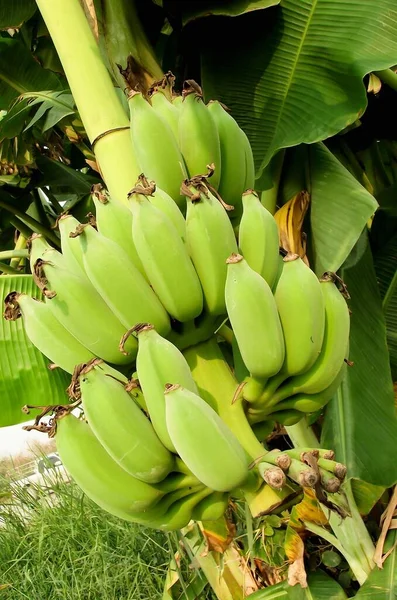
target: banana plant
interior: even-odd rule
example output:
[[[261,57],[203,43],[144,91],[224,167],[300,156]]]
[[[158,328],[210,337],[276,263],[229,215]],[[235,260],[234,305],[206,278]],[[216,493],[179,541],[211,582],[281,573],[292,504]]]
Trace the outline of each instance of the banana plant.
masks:
[[[168,537],[197,569],[186,582],[173,557],[163,598],[198,598],[206,586],[218,598],[306,598],[391,597],[396,587],[395,550],[391,516],[395,508],[397,422],[393,386],[397,371],[397,202],[397,130],[393,113],[397,91],[397,16],[393,1],[282,0],[185,2],[130,0],[14,0],[0,12],[0,287],[8,318],[0,326],[1,427],[36,418],[35,427],[55,433],[39,423],[48,408],[36,406],[38,389],[58,412],[58,442],[68,467],[83,490],[105,509],[123,518],[179,530]],[[131,398],[121,386],[136,367],[144,396],[134,393],[136,378],[131,378],[129,392],[152,421],[141,420],[163,443],[168,472],[172,467],[169,451],[180,454],[174,466],[180,481],[189,481],[194,493],[189,497],[196,525],[184,523],[186,485],[176,489],[140,481],[139,468],[130,476],[114,460],[128,435],[100,444],[87,425],[68,414],[66,393],[74,363],[59,352],[59,368],[48,370],[45,356],[55,356],[56,345],[44,342],[56,329],[63,344],[72,344],[85,368],[75,371],[69,389],[74,403],[96,378],[98,354],[124,372],[109,380],[116,397]],[[324,313],[320,288],[324,273],[332,273],[348,300],[350,319],[349,350],[341,377],[326,398],[296,418],[296,399],[306,403],[305,388],[287,387],[309,369],[323,345]],[[243,485],[247,456],[251,459],[249,484],[224,503],[232,464],[205,481],[190,447],[207,438],[206,470],[217,456],[211,430],[216,427],[236,467],[234,489]],[[47,322],[29,335],[26,296],[37,298]],[[124,495],[127,488],[143,502],[158,502],[145,519],[139,517]],[[153,362],[163,371],[170,355],[178,362],[174,381],[152,379]],[[287,303],[304,277],[312,293],[300,306]],[[314,323],[319,337],[300,344],[299,320]],[[39,236],[49,244],[40,263],[27,259]],[[139,174],[144,170],[184,209],[187,197],[186,222],[168,196]],[[117,351],[120,335],[135,322],[154,321],[159,334],[143,327],[128,332]],[[269,238],[256,247],[249,233],[269,222]],[[280,263],[296,273],[293,287],[284,292]],[[297,372],[283,372],[285,333],[290,325],[288,355]],[[186,399],[184,420],[195,414],[187,439],[177,406]],[[205,520],[208,496],[222,509],[216,519]],[[267,379],[273,382],[273,410],[262,400]],[[256,362],[261,346],[273,350],[276,336],[278,355]],[[139,301],[121,306],[118,300],[127,289],[131,299],[139,286]],[[75,321],[72,327],[64,306],[73,291]],[[235,215],[221,197],[237,196]],[[105,276],[116,270],[120,275],[117,289]],[[268,314],[261,311],[254,317],[258,299],[268,304]],[[183,103],[171,103],[174,89],[183,92]],[[185,386],[190,392],[172,385],[164,401],[163,388],[168,382]],[[163,520],[172,500],[176,506],[168,524]],[[274,255],[271,274],[261,253]],[[87,213],[96,213],[96,222],[79,224]],[[74,274],[62,281],[59,273],[73,265]],[[312,489],[307,483],[314,472],[322,481]],[[80,435],[79,458],[69,440]],[[245,333],[255,319],[257,340]],[[103,453],[99,471],[89,457]],[[253,474],[259,471],[265,480],[259,488]],[[279,244],[288,256],[283,262],[276,252]],[[117,484],[108,495],[109,472]],[[222,265],[210,264],[215,254],[222,255]],[[175,264],[166,282],[163,276],[169,263]],[[273,319],[278,327],[271,333],[265,323]],[[197,124],[193,138],[186,133],[193,121]],[[249,310],[242,314],[239,293]],[[105,322],[109,328],[98,343]],[[90,336],[93,322],[98,339]],[[222,169],[230,175],[222,182]]]

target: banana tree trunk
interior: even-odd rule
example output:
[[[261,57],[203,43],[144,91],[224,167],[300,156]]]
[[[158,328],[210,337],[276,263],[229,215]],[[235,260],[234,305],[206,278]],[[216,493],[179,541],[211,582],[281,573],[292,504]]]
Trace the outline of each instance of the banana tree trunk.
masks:
[[[129,119],[118,97],[110,76],[102,60],[98,44],[91,30],[79,0],[37,0],[37,4],[49,31],[64,69],[72,93],[89,139],[93,147],[98,165],[104,180],[112,197],[121,202],[127,202],[127,194],[134,185],[140,172],[130,139]]]

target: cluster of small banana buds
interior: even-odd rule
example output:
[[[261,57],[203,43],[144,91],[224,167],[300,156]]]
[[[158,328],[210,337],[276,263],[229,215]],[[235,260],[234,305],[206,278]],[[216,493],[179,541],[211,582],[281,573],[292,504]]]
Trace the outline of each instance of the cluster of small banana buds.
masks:
[[[334,394],[344,376],[349,336],[349,309],[331,273],[318,278],[298,255],[280,253],[277,223],[255,194],[252,152],[245,134],[219,102],[204,104],[200,88],[190,80],[184,86],[182,101],[172,100],[161,89],[153,90],[149,101],[136,91],[129,98],[132,140],[143,173],[124,202],[110,198],[101,185],[93,186],[92,197],[96,215],[83,224],[67,213],[58,220],[62,253],[54,249],[39,235],[31,239],[30,263],[33,276],[44,297],[42,302],[14,291],[6,297],[5,317],[12,321],[22,316],[28,337],[54,364],[74,375],[74,395],[79,390],[86,421],[79,420],[63,407],[55,418],[58,449],[67,468],[88,496],[111,513],[160,528],[180,528],[192,518],[216,518],[223,513],[234,490],[258,489],[265,481],[277,490],[285,485],[286,477],[302,486],[314,487],[317,493],[337,491],[337,482],[342,480],[323,454],[306,466],[292,453],[269,452],[263,458],[259,426],[276,422],[292,426],[305,414],[320,410]],[[233,350],[231,370],[215,341],[223,326]],[[216,346],[214,358],[198,361],[198,347],[210,339]],[[128,381],[119,371],[136,369],[139,383],[128,389]],[[215,369],[200,377],[203,363]],[[211,391],[221,371],[226,379]],[[227,414],[241,409],[239,420]]]
[[[267,465],[270,463],[287,475],[293,481],[303,488],[315,488],[317,492],[319,488],[329,493],[337,493],[341,485],[345,478],[347,469],[345,465],[334,461],[334,453],[332,450],[316,449],[304,449],[300,448],[283,451],[276,449],[266,453],[263,458],[267,461],[262,464],[260,458],[256,461],[259,471],[262,475],[265,481],[274,487],[283,487],[286,482],[285,474],[279,478],[279,482],[276,482],[276,472],[279,476],[279,471],[274,470],[270,471]],[[324,497],[320,490],[319,499]]]

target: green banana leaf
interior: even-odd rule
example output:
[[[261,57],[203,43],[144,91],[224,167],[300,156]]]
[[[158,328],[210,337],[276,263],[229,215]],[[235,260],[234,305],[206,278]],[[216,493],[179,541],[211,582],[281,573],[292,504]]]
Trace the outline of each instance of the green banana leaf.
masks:
[[[42,119],[42,133],[53,127],[65,117],[76,114],[73,99],[69,91],[41,91],[39,92],[29,92],[21,96],[13,105],[0,122],[0,138],[13,138],[33,127],[38,121]],[[26,123],[33,108],[36,108],[33,116],[30,121]]]
[[[50,190],[54,193],[69,193],[73,192],[78,195],[81,195],[89,193],[92,185],[100,181],[99,176],[97,177],[83,173],[72,168],[60,162],[42,155],[37,157],[36,162],[39,169],[42,174],[41,185],[49,186]]]
[[[374,507],[376,503],[380,500],[386,489],[384,486],[378,486],[361,481],[357,479],[352,479],[351,484],[352,490],[356,504],[360,514],[364,516],[369,514]]]
[[[383,569],[375,567],[366,581],[355,596],[356,600],[395,600],[397,597],[397,555],[395,547],[383,565]],[[393,531],[388,534],[384,550],[386,554],[397,542],[397,532]]]
[[[311,195],[310,223],[311,229],[311,240],[314,257],[314,271],[320,276],[326,271],[336,272],[347,258],[361,234],[367,222],[377,209],[378,204],[375,199],[349,172],[333,155],[324,144],[314,144],[308,147],[306,167],[309,174],[308,189]]]
[[[35,92],[27,94],[27,96],[31,101],[29,106],[34,106],[39,105],[38,109],[30,121],[26,126],[24,130],[25,131],[32,127],[36,123],[45,116],[42,131],[44,132],[53,127],[64,118],[71,115],[76,115],[76,111],[74,107],[74,101],[72,95],[67,91],[63,91],[61,92]]]
[[[397,420],[395,411],[393,390],[386,339],[386,330],[381,301],[369,245],[360,259],[352,268],[342,269],[341,275],[348,288],[351,298],[348,307],[352,310],[349,359],[355,364],[348,368],[346,376],[336,395],[327,406],[322,431],[321,447],[332,447],[336,452],[337,460],[347,465],[349,478],[356,478],[375,485],[389,487],[397,481],[397,463],[395,459],[395,450],[397,435]]]
[[[249,596],[250,600],[274,600],[278,599],[293,600],[346,600],[347,596],[342,588],[337,582],[322,571],[308,574],[308,588],[302,588],[298,585],[292,587],[288,586],[286,582],[281,583],[259,591]]]
[[[0,29],[4,30],[12,28],[19,28],[23,22],[31,18],[36,10],[36,4],[35,0],[11,0],[0,0]]]
[[[185,0],[181,5],[182,21],[184,25],[195,19],[212,15],[233,16],[237,16],[249,12],[267,8],[279,4],[281,0],[232,0],[226,3],[222,0],[204,0],[199,3]]]
[[[281,148],[323,140],[343,130],[364,112],[367,102],[362,77],[371,71],[388,68],[396,62],[397,49],[395,0],[351,0],[347,3],[336,0],[281,0],[281,4],[273,9],[251,13],[237,19],[202,19],[200,30],[206,41],[202,53],[202,80],[207,99],[219,98],[232,110],[232,114],[246,131],[253,147],[258,178],[275,152]],[[217,33],[222,30],[222,39]]]
[[[393,380],[397,382],[397,234],[375,255],[375,265],[376,273],[382,298],[382,304],[386,320],[387,336]]]
[[[0,427],[14,425],[32,419],[38,412],[33,410],[29,416],[22,411],[22,407],[26,404],[46,406],[52,404],[66,404],[68,400],[65,390],[70,381],[70,376],[60,369],[50,371],[47,367],[50,361],[33,346],[25,334],[21,319],[14,322],[6,321],[1,317],[0,326]],[[7,294],[12,291],[20,291],[38,297],[39,293],[30,275],[1,275],[0,280],[0,297],[2,302]]]
[[[0,109],[8,110],[10,103],[21,94],[28,92],[46,90],[61,90],[66,88],[65,83],[55,74],[42,68],[39,64],[33,57],[28,48],[17,38],[6,38],[2,37],[0,40]]]

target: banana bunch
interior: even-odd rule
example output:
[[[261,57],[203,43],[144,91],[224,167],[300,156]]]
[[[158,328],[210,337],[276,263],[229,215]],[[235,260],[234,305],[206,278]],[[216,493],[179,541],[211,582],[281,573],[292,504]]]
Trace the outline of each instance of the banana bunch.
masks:
[[[123,519],[166,531],[183,528],[192,520],[216,520],[222,517],[228,506],[231,497],[258,490],[264,482],[277,490],[285,486],[287,477],[301,486],[315,488],[317,495],[325,503],[329,502],[323,492],[337,493],[346,471],[343,465],[334,462],[332,452],[304,450],[282,453],[277,450],[265,453],[258,441],[254,447],[250,437],[255,438],[247,420],[237,414],[238,420],[223,418],[221,397],[213,408],[205,394],[200,395],[203,381],[199,368],[190,369],[186,358],[170,341],[162,337],[151,324],[142,323],[135,326],[131,333],[139,340],[136,364],[138,379],[129,380],[115,369],[95,358],[75,368],[69,390],[73,404],[55,407],[55,416],[45,430],[56,439],[58,451],[67,470],[86,495],[108,512]],[[206,393],[213,393],[217,383],[224,394],[228,378],[234,388],[232,372],[224,374],[226,368],[216,342],[210,342],[215,345],[209,358],[216,363],[220,359],[218,379]],[[80,405],[85,418],[77,418],[71,411]]]
[[[134,331],[138,339],[137,372],[139,379],[131,381],[99,359],[93,359],[75,368],[69,392],[73,402],[70,406],[55,407],[55,415],[47,429],[51,436],[55,435],[58,450],[67,470],[88,497],[110,513],[124,519],[167,531],[184,527],[191,520],[212,520],[220,518],[228,506],[230,491],[243,487],[249,476],[249,458],[235,435],[219,416],[199,395],[187,362],[180,351],[148,324],[139,324]],[[80,405],[85,419],[74,416],[70,411]],[[141,409],[142,402],[137,396],[143,393],[146,412]],[[163,384],[170,379],[175,384]]]
[[[57,408],[47,431],[55,437],[64,465],[84,492],[107,511],[124,519],[166,530],[179,529],[192,520],[220,519],[228,506],[229,498],[258,492],[265,484],[278,491],[289,483],[314,487],[318,495],[338,490],[344,469],[325,454],[265,452],[261,443],[276,422],[288,426],[298,422],[305,414],[318,411],[333,397],[344,377],[348,362],[349,312],[337,278],[328,272],[318,279],[305,260],[287,249],[280,255],[278,224],[254,191],[254,165],[249,140],[220,102],[204,103],[200,87],[192,80],[185,82],[182,97],[173,97],[170,80],[156,85],[147,98],[137,91],[130,94],[131,140],[143,172],[123,203],[112,199],[100,184],[92,187],[94,213],[85,224],[66,213],[58,221],[61,252],[37,234],[30,241],[30,269],[43,298],[39,301],[15,290],[5,298],[5,319],[22,319],[29,339],[53,364],[72,374],[71,404]],[[232,346],[224,355],[217,342],[220,335]],[[83,419],[71,413],[79,405]]]
[[[238,218],[242,211],[242,195],[244,191],[254,186],[254,165],[252,151],[247,137],[223,104],[217,101],[211,101],[206,105],[203,100],[203,94],[199,85],[193,80],[187,80],[184,84],[182,96],[173,96],[173,77],[168,72],[162,80],[154,83],[147,99],[140,92],[132,91],[129,96],[130,122],[132,144],[141,169],[149,178],[154,180],[159,188],[171,196],[184,213],[186,209],[185,197],[180,191],[182,179],[207,173],[207,165],[213,165],[214,169],[211,178],[211,187],[232,210],[232,218]]]

